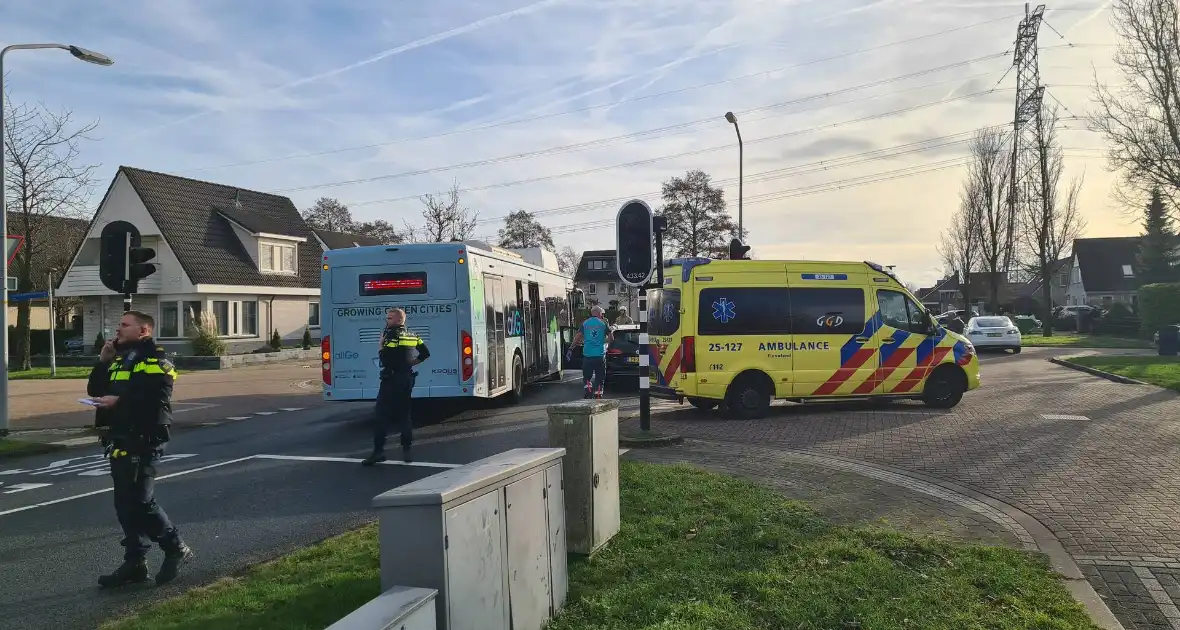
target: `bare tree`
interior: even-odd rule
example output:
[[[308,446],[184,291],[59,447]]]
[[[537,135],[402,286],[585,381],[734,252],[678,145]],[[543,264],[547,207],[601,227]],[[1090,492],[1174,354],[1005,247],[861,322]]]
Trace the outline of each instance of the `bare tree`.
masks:
[[[967,177],[963,185],[962,199],[973,207],[970,213],[975,218],[973,239],[979,250],[980,270],[986,276],[992,312],[998,312],[1000,284],[1008,270],[1008,264],[1015,246],[1014,209],[1008,199],[1010,156],[1010,135],[999,128],[992,127],[979,130],[969,145],[970,154]]]
[[[960,290],[964,303],[964,307],[969,310],[971,305],[971,277],[980,267],[981,260],[979,243],[976,237],[977,227],[980,220],[978,205],[970,198],[966,189],[960,192],[960,206],[952,215],[950,223],[944,232],[937,248],[949,277],[953,273],[960,281]]]
[[[461,241],[473,238],[479,214],[463,204],[459,194],[459,186],[457,182],[445,192],[438,194],[425,194],[420,199],[423,205],[422,216],[423,224],[417,227],[406,224],[409,240],[416,242],[432,242]]]
[[[333,232],[348,233],[355,232],[356,224],[348,207],[335,198],[321,197],[316,200],[312,207],[302,212],[303,220],[314,228]]]
[[[1052,335],[1052,277],[1057,262],[1084,229],[1084,220],[1077,209],[1083,178],[1074,178],[1069,184],[1063,199],[1059,187],[1064,170],[1064,153],[1057,133],[1058,111],[1055,106],[1043,105],[1041,115],[1034,118],[1035,151],[1040,172],[1039,190],[1027,190],[1020,206],[1020,230],[1029,259],[1029,267],[1041,284],[1043,335],[1047,337]]]
[[[580,263],[581,254],[573,248],[569,246],[563,246],[557,254],[559,269],[564,273],[572,275],[575,273]]]
[[[62,219],[90,219],[88,204],[94,193],[96,164],[86,164],[81,161],[82,141],[92,139],[88,135],[99,123],[77,124],[70,110],[51,111],[43,105],[14,104],[9,99],[3,122],[3,139],[5,146],[8,221],[10,232],[24,236],[24,243],[14,262],[19,291],[28,291],[47,279],[40,278],[49,269],[37,269],[35,262],[51,260],[45,252],[66,247],[58,238]],[[30,369],[30,303],[25,301],[18,304],[12,370]]]
[[[540,223],[533,214],[521,209],[512,212],[505,218],[504,225],[498,232],[498,243],[501,248],[522,248],[541,247],[552,251],[555,247],[551,230]]]
[[[1120,42],[1112,60],[1122,76],[1121,85],[1115,89],[1099,82],[1095,72],[1094,89],[1097,109],[1089,115],[1090,127],[1104,135],[1108,146],[1108,165],[1123,176],[1118,195],[1126,201],[1136,200],[1127,207],[1139,208],[1144,197],[1157,184],[1174,207],[1180,188],[1180,23],[1176,0],[1113,0],[1111,7],[1111,22]]]

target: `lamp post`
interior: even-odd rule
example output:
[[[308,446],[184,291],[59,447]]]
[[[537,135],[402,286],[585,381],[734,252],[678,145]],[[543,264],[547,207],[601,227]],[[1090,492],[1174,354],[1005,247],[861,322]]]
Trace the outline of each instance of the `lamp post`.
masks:
[[[8,262],[6,256],[0,267],[0,286],[5,290],[2,308],[0,308],[0,352],[3,356],[3,361],[0,365],[0,437],[7,435],[9,431],[8,396],[8,354],[7,290]],[[23,44],[10,45],[0,50],[0,129],[5,121],[5,105],[6,95],[4,85],[4,56],[9,52],[15,50],[56,49],[66,50],[80,60],[104,66],[113,65],[112,59],[100,53],[75,46],[51,43]],[[7,236],[5,163],[3,131],[0,131],[0,235]]]
[[[743,225],[743,168],[744,164],[743,149],[743,144],[739,125],[736,116],[731,112],[727,112],[725,115],[726,120],[734,125],[739,147],[739,189],[738,222],[738,238],[744,238]]]

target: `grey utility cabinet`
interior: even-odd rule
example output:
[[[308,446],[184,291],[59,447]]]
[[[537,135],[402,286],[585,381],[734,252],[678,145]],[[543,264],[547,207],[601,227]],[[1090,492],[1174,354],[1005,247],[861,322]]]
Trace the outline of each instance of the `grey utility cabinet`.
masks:
[[[383,590],[397,585],[437,589],[437,621],[439,630],[538,630],[564,603],[568,585],[562,464],[565,450],[560,448],[514,449],[393,489],[372,499],[379,518],[380,570]]]
[[[327,630],[437,630],[437,620],[435,611],[436,591],[431,589],[399,587],[393,587],[327,628]]]
[[[604,545],[617,534],[620,528],[618,413],[618,402],[613,400],[581,400],[548,407],[550,446],[565,448],[564,467],[567,540],[570,553],[590,554]]]

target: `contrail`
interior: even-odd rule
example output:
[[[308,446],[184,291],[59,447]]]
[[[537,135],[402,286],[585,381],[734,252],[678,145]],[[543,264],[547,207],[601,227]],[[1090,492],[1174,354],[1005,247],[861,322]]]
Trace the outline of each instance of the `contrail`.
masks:
[[[463,35],[512,18],[535,12],[566,1],[567,0],[540,0],[523,7],[480,19],[462,26],[416,40],[397,47],[388,49],[364,59],[338,68],[313,75],[261,91],[241,100],[253,99],[277,92],[301,86],[345,73],[352,70],[372,64],[392,56],[434,44],[454,37]],[[193,120],[213,112],[224,112],[227,107],[208,109],[189,115],[168,123],[125,136],[127,140]]]

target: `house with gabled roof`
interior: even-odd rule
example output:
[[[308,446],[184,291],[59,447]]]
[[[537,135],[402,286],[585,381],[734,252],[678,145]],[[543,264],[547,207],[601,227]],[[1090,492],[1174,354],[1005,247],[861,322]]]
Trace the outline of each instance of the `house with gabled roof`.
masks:
[[[1138,290],[1144,283],[1139,276],[1138,257],[1142,239],[1141,235],[1121,237],[1079,238],[1074,240],[1072,265],[1067,297],[1068,305],[1090,305],[1108,308],[1115,303],[1123,303],[1136,312],[1138,307]],[[1180,238],[1177,249],[1180,254]]]
[[[361,237],[325,231],[317,233],[302,218],[292,201],[287,197],[140,169],[121,166],[110,184],[58,290],[58,295],[81,297],[84,339],[93,340],[99,333],[109,339],[123,311],[122,296],[101,285],[98,271],[101,231],[110,221],[121,220],[136,224],[142,235],[142,246],[154,248],[157,272],[140,281],[132,306],[156,317],[156,338],[169,350],[188,351],[188,334],[203,316],[211,316],[230,352],[248,352],[266,345],[275,329],[287,344],[297,344],[307,329],[318,340],[320,320],[320,259],[324,250],[361,243]]]
[[[611,250],[588,250],[583,253],[573,277],[575,287],[581,289],[584,293],[587,305],[600,305],[606,308],[614,301],[631,316],[635,318],[638,308],[638,293],[623,283],[618,273],[616,262],[616,250]]]

